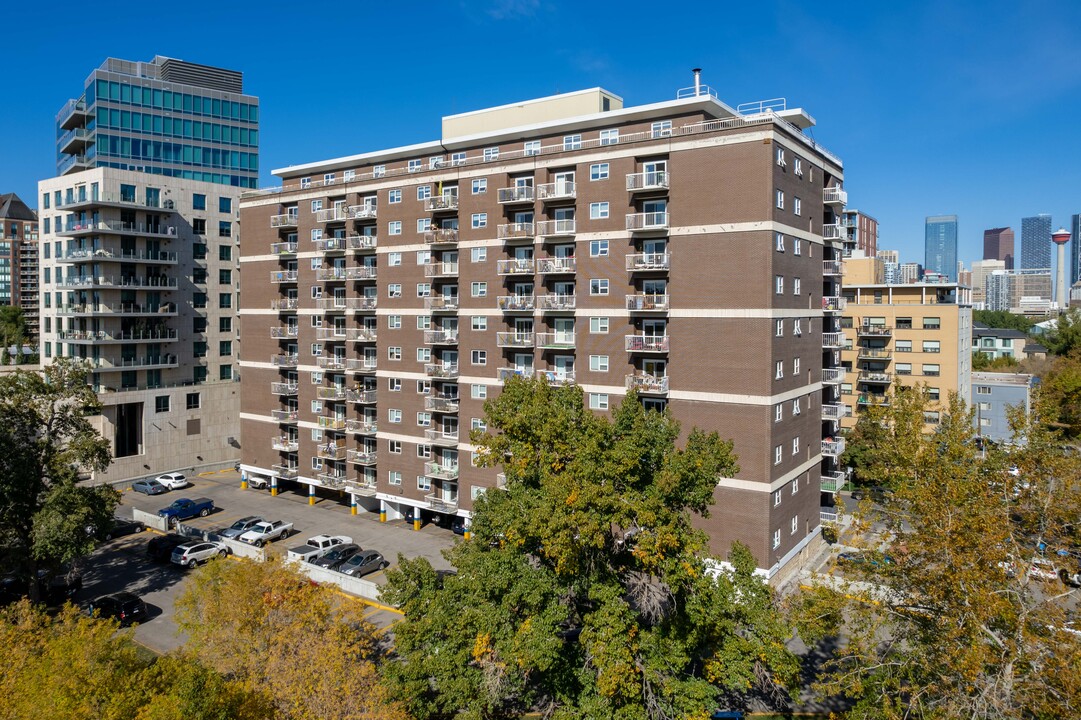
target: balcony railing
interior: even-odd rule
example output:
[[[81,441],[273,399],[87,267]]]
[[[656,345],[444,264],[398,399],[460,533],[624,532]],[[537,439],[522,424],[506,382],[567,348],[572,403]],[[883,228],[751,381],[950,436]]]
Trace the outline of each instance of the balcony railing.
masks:
[[[123,288],[127,289],[158,288],[175,289],[178,284],[177,278],[164,276],[85,276],[71,276],[56,284],[62,287],[87,288]]]
[[[346,399],[351,402],[361,404],[372,404],[377,402],[377,391],[373,389],[366,390],[352,389],[346,390]]]
[[[377,298],[373,296],[364,296],[360,297],[346,298],[346,308],[357,311],[374,311],[377,306]]]
[[[844,416],[845,411],[843,405],[839,404],[823,404],[822,407],[821,420],[838,421]]]
[[[876,348],[864,347],[860,346],[857,351],[858,355],[858,359],[889,360],[892,356],[891,351],[885,348]]]
[[[295,213],[284,214],[271,216],[270,220],[271,228],[295,228],[298,224],[298,215]]]
[[[319,387],[317,390],[317,398],[321,400],[332,401],[339,401],[345,399],[345,391],[344,387],[330,386],[332,387]]]
[[[98,247],[96,248],[70,248],[63,255],[56,258],[57,262],[134,262],[174,264],[178,262],[177,252],[151,251],[144,251],[106,247]]]
[[[367,450],[349,449],[347,455],[348,461],[354,464],[365,466],[370,466],[376,464],[377,460],[377,452],[373,450]]]
[[[528,379],[534,377],[534,370],[531,368],[499,368],[497,371],[497,377],[501,382],[505,382],[510,379],[516,377]]]
[[[822,472],[820,490],[824,492],[836,493],[843,489],[847,481],[847,476],[845,472],[841,471],[833,472]]]
[[[296,368],[299,360],[298,355],[280,354],[271,357],[271,365],[282,368]]]
[[[535,306],[535,300],[533,295],[510,295],[508,296],[501,296],[497,297],[497,303],[499,308],[504,311],[511,312],[533,311]]]
[[[163,303],[158,305],[129,303],[121,304],[95,303],[57,305],[57,314],[64,315],[88,315],[92,316],[107,315],[130,316],[152,316],[161,317],[177,315],[177,307],[171,303]]]
[[[350,328],[346,330],[346,337],[349,341],[360,342],[377,342],[377,330],[373,327],[362,327],[360,328]]]
[[[508,348],[533,348],[535,341],[534,334],[527,332],[496,332],[497,347]]]
[[[527,203],[531,203],[536,199],[536,194],[533,186],[517,186],[513,187],[503,188],[498,189],[497,197],[499,204]]]
[[[859,336],[878,337],[888,337],[892,335],[892,327],[884,325],[863,323],[857,326],[857,332]]]
[[[549,257],[547,258],[539,258],[537,261],[538,270],[540,274],[572,274],[576,272],[576,258],[572,257]]]
[[[345,370],[345,358],[341,356],[331,356],[321,356],[316,358],[316,363],[318,367],[328,370]]]
[[[295,255],[298,251],[298,243],[290,241],[288,242],[271,243],[271,254],[282,256],[285,255]]]
[[[316,275],[317,281],[368,280],[377,278],[377,268],[374,266],[361,266],[359,267],[341,267],[321,268],[317,270]]]
[[[669,352],[669,336],[641,335],[627,335],[625,338],[625,350],[628,352]]]
[[[291,326],[277,327],[270,327],[270,337],[273,339],[292,339],[298,337],[299,331],[299,327],[290,325]]]
[[[455,397],[426,396],[424,399],[425,410],[443,413],[456,413],[459,409],[459,399]]]
[[[459,266],[457,262],[435,262],[425,264],[425,277],[432,278],[456,278],[459,274]]]
[[[518,223],[502,224],[497,227],[497,239],[510,240],[518,239],[531,241],[535,239],[535,227],[533,222]]]
[[[459,298],[456,296],[436,296],[425,298],[425,308],[429,310],[438,311],[457,311],[459,307]]]
[[[347,248],[347,242],[345,237],[331,237],[329,238],[322,238],[314,241],[315,249],[317,252],[330,253],[344,253]]]
[[[57,331],[58,338],[68,342],[80,343],[84,342],[103,343],[173,342],[178,340],[177,330],[166,328],[151,330],[122,332],[88,331],[75,330],[65,331]]]
[[[361,204],[348,207],[347,214],[350,219],[359,220],[375,219],[377,216],[377,205],[368,202]]]
[[[433,479],[450,480],[457,480],[459,475],[459,467],[457,463],[447,464],[432,462],[425,465],[426,474]]]
[[[351,358],[346,361],[346,369],[350,371],[364,373],[374,373],[377,369],[377,359],[373,357],[366,357],[362,358]]]
[[[520,275],[533,275],[536,269],[535,264],[533,259],[519,258],[507,259],[497,261],[497,274],[501,276]]]
[[[822,347],[825,349],[840,349],[844,347],[845,343],[845,337],[843,333],[839,332],[828,332],[822,334]]]
[[[576,234],[576,219],[557,219],[537,222],[535,226],[537,235],[543,237],[549,237],[572,236]]]
[[[670,300],[668,294],[628,294],[626,297],[626,308],[631,311],[646,311],[665,312],[669,310],[670,304]]]
[[[336,222],[344,222],[351,217],[347,208],[343,206],[320,210],[315,213],[315,221],[319,223]]]
[[[543,311],[573,311],[576,306],[576,295],[546,294],[537,297],[537,308]]]
[[[344,342],[347,338],[347,329],[343,326],[340,327],[330,326],[316,329],[316,340]]]
[[[821,453],[828,457],[835,458],[840,456],[845,450],[845,438],[828,438],[821,441]]]
[[[544,201],[571,199],[576,198],[576,183],[564,180],[551,183],[542,184],[537,187],[537,193],[540,199]]]
[[[625,384],[627,390],[636,390],[640,394],[661,394],[666,395],[669,390],[669,380],[667,376],[660,378],[645,374],[631,374],[625,376]]]
[[[163,353],[151,355],[115,358],[93,358],[87,359],[94,370],[102,372],[130,370],[134,369],[167,368],[178,366],[178,357],[172,354]]]
[[[332,442],[328,443],[321,443],[317,445],[316,456],[325,460],[336,461],[341,461],[345,459],[347,450],[345,447],[338,447],[336,443]]]
[[[456,379],[459,375],[458,363],[431,363],[425,365],[425,372],[428,377],[440,379]]]
[[[659,212],[630,213],[626,215],[626,229],[631,232],[640,231],[656,231],[669,229],[669,214],[665,211]]]
[[[370,497],[375,496],[378,490],[378,486],[374,480],[364,480],[355,484],[347,483],[345,487],[346,492],[359,496]]]
[[[278,311],[296,311],[298,308],[299,302],[297,298],[282,298],[271,301],[271,310]]]
[[[844,381],[845,371],[843,368],[822,368],[822,382],[826,384],[835,385],[842,383]]]
[[[318,427],[322,429],[337,430],[344,430],[346,421],[345,418],[334,416],[320,416],[318,419]]]
[[[457,211],[459,206],[459,199],[457,194],[452,195],[446,194],[445,195],[433,196],[429,198],[425,201],[425,210],[429,212],[452,211]]]
[[[823,260],[823,274],[826,276],[841,276],[843,272],[842,262],[835,260]]]
[[[538,348],[559,349],[573,349],[575,346],[575,334],[572,332],[547,332],[545,333],[536,333],[536,345]]]
[[[347,419],[345,429],[347,432],[366,435],[375,434],[378,430],[378,423],[372,419]]]
[[[336,489],[344,487],[347,481],[346,475],[336,472],[331,473],[321,473],[317,475],[318,484],[323,487],[334,488]]]
[[[295,480],[298,476],[298,467],[295,465],[272,465],[271,468],[274,472],[275,476],[282,479]]]
[[[847,306],[847,302],[846,298],[839,296],[823,296],[822,301],[823,310],[826,312],[834,313],[843,311]]]
[[[299,448],[299,443],[297,439],[286,436],[280,436],[272,439],[272,449],[274,450],[288,452],[297,452]]]
[[[444,447],[452,447],[457,445],[459,436],[458,430],[447,431],[436,429],[430,429],[425,431],[425,439],[431,444]]]
[[[837,186],[823,189],[823,202],[828,205],[840,205],[842,206],[847,204],[847,192]]]
[[[298,410],[288,410],[277,409],[273,410],[272,409],[270,414],[272,418],[281,423],[294,423],[298,421]]]
[[[274,284],[292,283],[296,283],[298,279],[298,271],[294,270],[287,271],[272,271],[270,274],[270,282]]]
[[[626,269],[631,272],[640,271],[666,271],[670,269],[670,257],[669,253],[641,253],[626,256]]]
[[[667,171],[654,171],[648,172],[628,174],[626,177],[626,189],[629,191],[645,191],[660,190],[669,188],[669,175]]]
[[[889,405],[889,399],[887,395],[878,393],[862,393],[857,396],[857,404],[861,406],[882,405]]]
[[[557,386],[570,385],[575,382],[576,376],[574,370],[554,369],[542,370],[537,371],[537,375],[542,378],[551,386]]]
[[[860,372],[858,378],[860,382],[880,384],[888,384],[892,382],[892,373],[886,372],[865,370]]]
[[[459,334],[457,330],[430,330],[424,332],[424,340],[425,344],[440,345],[457,345],[459,341]]]
[[[425,231],[423,235],[425,243],[431,245],[454,245],[458,243],[459,239],[459,232],[457,229],[445,228],[433,229]]]
[[[847,237],[847,233],[844,227],[839,224],[824,224],[822,227],[822,235],[824,240],[842,240]]]
[[[458,506],[457,496],[445,497],[441,494],[435,493],[425,495],[425,499],[430,509],[442,513],[452,513],[456,511]]]
[[[271,393],[277,395],[296,395],[299,390],[299,384],[291,382],[271,382]]]
[[[350,235],[345,238],[348,250],[361,251],[375,250],[377,246],[377,235]]]

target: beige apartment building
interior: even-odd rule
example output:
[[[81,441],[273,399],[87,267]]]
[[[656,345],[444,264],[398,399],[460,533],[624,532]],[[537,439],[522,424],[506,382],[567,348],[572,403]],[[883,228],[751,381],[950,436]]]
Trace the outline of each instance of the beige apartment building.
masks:
[[[888,403],[897,386],[927,385],[933,400],[947,401],[949,392],[958,392],[966,402],[970,402],[972,322],[971,289],[958,284],[920,283],[893,285],[860,282],[861,278],[875,275],[876,259],[846,260],[843,288],[845,307],[842,324],[846,337],[842,358],[845,377],[841,387],[843,424],[846,429],[854,426],[862,408],[879,403]],[[925,419],[932,425],[938,422],[940,410],[930,409]]]
[[[383,519],[457,516],[468,523],[476,497],[501,485],[497,471],[475,467],[469,430],[484,427],[484,401],[497,395],[505,379],[521,375],[580,385],[589,407],[604,414],[634,388],[647,408],[671,410],[686,432],[694,425],[734,440],[741,470],[736,477],[718,479],[715,508],[701,523],[722,558],[736,539],[750,545],[762,573],[773,578],[803,555],[820,532],[820,477],[836,472],[835,457],[844,449],[831,408],[839,402],[840,214],[845,200],[841,162],[802,132],[813,123],[808,113],[780,105],[731,108],[700,85],[669,101],[633,107],[600,88],[444,118],[440,140],[278,169],[282,187],[247,193],[241,201],[241,265],[246,279],[240,319],[245,340],[241,389],[242,468],[247,477],[266,477],[277,490],[339,499]]]
[[[111,442],[114,461],[109,469],[95,476],[95,481],[112,482],[174,470],[189,470],[232,462],[239,454],[238,334],[235,319],[239,291],[237,206],[240,190],[226,185],[102,167],[40,181],[40,299],[42,364],[61,356],[84,358],[92,365],[92,382],[105,409],[95,420],[104,437]]]

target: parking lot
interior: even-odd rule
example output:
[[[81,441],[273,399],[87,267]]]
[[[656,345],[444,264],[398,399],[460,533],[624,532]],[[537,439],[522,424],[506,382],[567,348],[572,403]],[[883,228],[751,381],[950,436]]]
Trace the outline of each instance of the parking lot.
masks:
[[[375,515],[351,515],[347,505],[326,498],[310,506],[307,496],[288,491],[273,497],[265,490],[241,490],[239,475],[231,470],[190,478],[192,486],[151,497],[125,489],[117,515],[131,517],[131,507],[153,513],[180,497],[213,499],[217,510],[206,518],[193,518],[184,524],[205,531],[216,531],[245,516],[259,515],[269,520],[282,520],[294,523],[294,532],[288,539],[267,547],[274,554],[281,554],[315,534],[347,535],[363,547],[380,551],[394,566],[400,554],[410,558],[424,556],[438,569],[452,569],[440,553],[442,549],[452,546],[457,539],[450,531],[430,524],[417,531],[403,521],[380,522]],[[190,572],[172,564],[151,562],[146,555],[146,545],[154,530],[106,542],[88,558],[83,568],[83,589],[77,599],[82,603],[100,596],[127,590],[140,595],[149,606],[149,620],[135,629],[136,640],[152,650],[164,653],[183,644],[174,619],[173,604],[183,591]],[[385,632],[401,619],[399,612],[377,603],[351,598],[345,601],[365,603],[364,617]],[[386,583],[385,572],[379,571],[364,578],[378,584]]]

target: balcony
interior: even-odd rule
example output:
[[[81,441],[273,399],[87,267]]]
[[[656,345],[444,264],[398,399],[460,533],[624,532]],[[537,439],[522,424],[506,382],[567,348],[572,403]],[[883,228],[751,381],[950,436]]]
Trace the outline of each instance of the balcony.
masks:
[[[271,382],[271,393],[275,395],[284,395],[286,396],[297,395],[299,390],[299,385],[295,382]]]
[[[845,345],[845,337],[843,333],[839,332],[827,332],[822,334],[822,345],[823,349],[842,349]]]
[[[330,253],[344,253],[347,248],[346,238],[340,237],[332,237],[319,239],[314,241],[315,249],[317,252]]]
[[[373,327],[362,327],[360,328],[350,328],[346,330],[346,339],[350,341],[369,343],[377,341],[377,330]]]
[[[273,366],[281,368],[296,368],[298,365],[298,355],[280,354],[272,357],[270,362]]]
[[[425,430],[425,438],[427,442],[433,445],[444,447],[456,447],[458,443],[459,434],[457,429],[449,431],[434,429]]]
[[[348,401],[359,404],[373,404],[377,402],[377,391],[373,389],[362,390],[358,389],[349,389],[345,391],[345,396]]]
[[[822,236],[824,240],[831,241],[839,241],[847,238],[847,232],[843,226],[839,224],[823,224],[822,229]]]
[[[835,313],[842,312],[847,306],[847,301],[844,297],[838,296],[823,296],[822,301],[822,307],[824,312],[831,313]]]
[[[834,385],[838,385],[844,381],[845,375],[845,370],[842,368],[822,368],[821,382],[825,384]]]
[[[366,450],[350,449],[347,453],[347,460],[352,463],[363,466],[371,466],[376,464],[377,460],[377,452],[373,450]]]
[[[446,496],[436,493],[425,495],[425,499],[429,508],[435,511],[446,514],[456,512],[458,507],[458,501],[456,496]]]
[[[299,302],[297,298],[282,298],[271,301],[271,310],[281,312],[295,312],[298,308]]]
[[[439,229],[429,229],[423,233],[425,243],[431,246],[456,246],[459,240],[459,232],[457,229],[445,228]]]
[[[424,399],[425,410],[442,413],[457,413],[459,409],[459,399],[455,396],[446,397],[434,396],[426,396]]]
[[[357,220],[377,219],[377,205],[367,202],[359,205],[348,206],[347,215],[350,219]]]
[[[538,348],[551,349],[573,349],[575,346],[575,334],[572,332],[549,332],[547,333],[536,333],[536,345]]]
[[[459,307],[459,300],[457,296],[436,296],[434,297],[426,297],[424,300],[425,308],[432,311],[457,311]]]
[[[332,208],[320,210],[315,213],[315,221],[318,223],[339,222],[343,222],[351,218],[349,212],[345,206],[341,206]]]
[[[457,463],[442,463],[433,462],[425,464],[425,470],[427,475],[432,479],[447,480],[457,480],[459,476],[459,467]]]
[[[174,265],[178,262],[177,252],[153,252],[105,247],[96,248],[70,248],[63,255],[56,258],[58,263],[93,263],[116,262],[159,263],[163,264]]]
[[[345,430],[346,419],[335,416],[320,416],[318,419],[318,427],[322,429],[335,430]]]
[[[294,339],[298,337],[299,331],[299,327],[290,325],[291,326],[277,327],[270,327],[270,335],[271,339],[285,340],[286,339]]]
[[[501,382],[505,382],[515,377],[527,379],[534,377],[534,370],[531,368],[499,368],[497,371],[497,377]]]
[[[374,480],[365,480],[357,484],[351,484],[347,483],[344,488],[346,492],[354,495],[366,497],[374,497],[378,490],[378,486]]]
[[[497,347],[504,348],[533,348],[535,340],[533,333],[525,332],[496,332]]]
[[[332,472],[330,473],[321,473],[317,475],[317,483],[319,486],[336,489],[340,489],[344,487],[347,481],[347,477],[342,473]]]
[[[374,251],[377,247],[377,235],[350,235],[345,238],[347,249],[355,251]]]
[[[342,356],[321,356],[316,358],[316,362],[317,366],[326,370],[345,370],[345,358]]]
[[[892,381],[892,373],[879,371],[863,370],[858,375],[858,382],[878,384],[890,384]]]
[[[459,375],[458,363],[432,363],[425,365],[425,372],[428,377],[438,379],[457,379]]]
[[[92,113],[88,108],[84,100],[75,100],[73,99],[68,101],[56,116],[56,121],[58,126],[63,129],[68,129],[84,124],[90,117]]]
[[[428,212],[457,212],[459,205],[459,199],[457,195],[447,195],[435,196],[427,198],[425,202],[425,210]]]
[[[833,472],[821,472],[821,483],[820,488],[821,492],[836,493],[843,489],[847,481],[847,476],[845,472],[841,471]]]
[[[163,303],[158,305],[126,303],[125,304],[85,303],[83,304],[57,305],[57,314],[62,315],[85,316],[132,316],[167,317],[177,315],[177,307],[172,303]]]
[[[272,418],[280,423],[290,424],[298,422],[298,411],[295,409],[274,409],[270,414]]]
[[[864,347],[860,346],[857,350],[857,356],[859,360],[891,360],[892,354],[890,350],[883,348]]]
[[[151,355],[115,358],[88,358],[91,367],[97,372],[107,372],[146,369],[173,368],[179,367],[177,355],[167,354],[156,354]]]
[[[635,173],[626,175],[626,189],[630,192],[667,190],[669,187],[669,175],[667,171],[653,171],[651,172]]]
[[[842,262],[837,260],[823,260],[823,276],[841,276],[843,272]]]
[[[348,309],[356,311],[374,311],[377,306],[377,298],[373,296],[364,296],[360,297],[347,298],[344,306]],[[339,300],[335,298],[336,303]]]
[[[560,370],[552,369],[548,370],[537,371],[537,375],[543,379],[549,385],[555,387],[574,384],[576,377],[574,371],[568,370]]]
[[[344,447],[339,447],[333,440],[327,443],[321,443],[317,445],[315,456],[327,461],[340,461],[345,460],[347,449]]]
[[[500,188],[497,193],[498,202],[505,205],[510,204],[527,203],[532,204],[536,198],[536,194],[533,186],[514,186],[516,187]]]
[[[670,307],[670,297],[666,294],[628,294],[626,297],[626,309],[633,312],[667,312]]]
[[[576,219],[558,219],[556,220],[550,220],[540,221],[536,223],[536,235],[545,238],[572,236],[576,234]]]
[[[632,213],[626,215],[626,229],[631,232],[645,232],[666,231],[669,227],[669,214],[665,211],[658,212]]]
[[[340,401],[345,399],[345,391],[344,387],[330,386],[332,387],[319,387],[317,390],[317,398],[321,400],[330,401]]]
[[[85,155],[81,154],[73,154],[65,157],[65,159],[58,164],[58,175],[64,175],[71,171],[80,171],[90,168],[92,164],[92,160]]]
[[[457,262],[434,262],[425,264],[424,269],[426,278],[457,278],[459,274],[459,266]]]
[[[298,251],[298,242],[279,242],[277,243],[272,243],[270,247],[271,249],[271,253],[278,256],[284,256],[295,255]]]
[[[333,342],[345,342],[347,335],[347,331],[344,326],[338,327],[331,326],[327,327],[317,328],[315,331],[317,340]]]
[[[115,207],[152,210],[172,213],[176,212],[175,202],[169,199],[149,198],[138,200],[134,193],[123,192],[125,193],[96,192],[86,193],[83,188],[79,188],[77,192],[67,194],[61,203],[56,205],[56,210],[71,210],[83,207]]]
[[[149,276],[72,276],[56,284],[61,287],[85,288],[151,289],[175,289],[178,284],[177,278],[157,275]]]
[[[459,341],[459,334],[457,330],[430,330],[424,332],[424,340],[425,344],[438,345],[457,345]]]
[[[497,274],[501,276],[526,275],[533,275],[535,271],[535,264],[533,259],[517,258],[497,261]]]
[[[322,281],[369,280],[376,279],[378,269],[374,266],[362,266],[358,267],[339,267],[321,268],[316,271],[316,281]]]
[[[889,404],[889,399],[887,395],[878,393],[860,393],[857,397],[857,405],[862,406],[882,405],[887,407]]]
[[[670,268],[670,253],[641,253],[626,256],[626,269],[630,272],[659,271],[668,271]]]
[[[378,423],[373,419],[347,419],[345,427],[346,432],[364,435],[374,435],[378,430]]]
[[[286,213],[288,214],[273,215],[270,219],[271,228],[296,228],[298,224],[298,214],[294,213]]]
[[[843,206],[847,204],[847,192],[838,187],[823,188],[823,201],[826,205]]]
[[[178,338],[177,330],[166,328],[162,329],[111,333],[104,331],[81,331],[77,330],[67,331],[57,331],[58,339],[71,343],[78,344],[158,343],[163,342],[176,342]]]
[[[546,294],[537,297],[537,308],[543,311],[554,312],[571,311],[575,310],[576,304],[576,295]]]
[[[374,373],[377,369],[377,360],[373,357],[366,357],[362,358],[351,358],[346,361],[346,369],[350,371],[367,374]]]
[[[821,452],[825,457],[835,458],[839,457],[845,451],[845,439],[841,437],[837,438],[826,438],[821,441]]]
[[[660,378],[645,374],[631,374],[625,376],[625,385],[627,390],[636,390],[639,394],[654,395],[667,395],[669,391],[669,380],[667,376]]]
[[[281,479],[292,480],[296,480],[298,476],[298,467],[295,465],[272,465],[271,468],[274,472],[275,476]]]
[[[857,326],[857,332],[859,337],[878,337],[887,338],[892,335],[892,328],[888,326],[884,325],[863,323]]]
[[[625,351],[630,352],[665,353],[669,351],[669,336],[641,335],[627,335],[625,338]]]
[[[273,284],[293,284],[298,282],[298,271],[294,270],[287,270],[285,271],[272,271],[270,274],[270,282]]]
[[[845,411],[844,406],[840,404],[822,404],[821,420],[838,422],[844,417]]]
[[[498,296],[497,301],[498,307],[505,312],[533,312],[535,305],[535,300],[533,295],[510,295],[508,296]]]
[[[299,443],[297,438],[292,438],[288,436],[280,436],[272,439],[272,449],[277,451],[290,452],[297,452],[299,449]]]
[[[576,198],[576,183],[564,180],[537,186],[537,194],[542,201],[556,201]]]
[[[572,257],[550,257],[546,258],[539,258],[537,261],[538,272],[543,275],[568,274],[574,274],[576,271],[576,258]]]
[[[529,222],[519,223],[502,224],[497,227],[497,239],[512,241],[517,240],[529,241],[530,242],[534,241],[536,236],[534,223]]]

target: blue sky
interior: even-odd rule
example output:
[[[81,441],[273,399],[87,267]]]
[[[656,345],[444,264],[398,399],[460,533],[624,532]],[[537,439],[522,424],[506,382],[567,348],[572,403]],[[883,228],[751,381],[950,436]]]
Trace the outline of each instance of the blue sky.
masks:
[[[627,106],[664,100],[691,83],[691,67],[704,67],[703,78],[728,104],[778,97],[807,110],[818,120],[815,138],[845,161],[850,204],[880,219],[880,247],[901,249],[903,259],[922,262],[924,216],[956,213],[960,219],[960,259],[979,259],[984,228],[1010,225],[1020,234],[1020,217],[1047,212],[1056,228],[1081,210],[1081,143],[1071,127],[1081,115],[1081,45],[1074,36],[1081,23],[1081,1],[900,2],[605,3],[505,0],[375,3],[282,2],[80,3],[12,2],[0,54],[7,77],[7,108],[0,115],[0,192],[14,191],[33,206],[37,180],[54,174],[54,113],[79,91],[86,76],[108,56],[147,60],[158,54],[244,71],[246,91],[261,97],[261,183],[271,186],[273,168],[438,138],[440,116],[599,85],[623,96]]]

